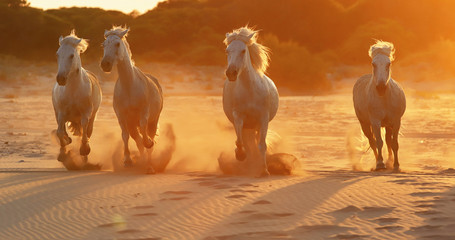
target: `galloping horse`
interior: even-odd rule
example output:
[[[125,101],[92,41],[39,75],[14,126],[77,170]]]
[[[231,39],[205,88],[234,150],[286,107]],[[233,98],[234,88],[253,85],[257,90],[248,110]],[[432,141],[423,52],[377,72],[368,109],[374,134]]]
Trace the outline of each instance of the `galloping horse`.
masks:
[[[243,27],[233,31],[232,33],[227,33],[224,42],[227,46],[226,50],[228,63],[226,73],[227,79],[225,82],[223,93],[223,109],[228,119],[233,123],[237,137],[235,155],[238,160],[243,160],[248,157],[244,147],[251,145],[243,141],[255,141],[253,146],[258,146],[262,168],[260,176],[269,175],[266,160],[266,150],[267,152],[266,137],[269,123],[275,116],[278,108],[279,100],[278,92],[274,83],[265,73],[269,63],[269,49],[262,45],[256,42],[257,36],[257,32],[247,27]],[[247,134],[254,134],[253,138]]]
[[[104,34],[105,40],[103,44],[104,50],[104,55],[101,64],[102,70],[109,73],[112,69],[113,65],[117,64],[118,73],[119,77],[115,85],[113,100],[114,109],[120,126],[122,131],[122,137],[124,145],[124,163],[125,167],[133,166],[128,145],[129,135],[134,139],[139,150],[143,161],[147,160],[148,166],[147,173],[154,173],[155,171],[151,164],[151,149],[154,144],[154,138],[157,131],[159,118],[163,105],[162,89],[157,79],[150,75],[146,75],[138,68],[134,64],[131,58],[131,52],[126,37],[129,30],[119,27],[114,27],[110,30],[106,30]],[[148,156],[144,156],[144,145],[148,150]]]
[[[376,41],[376,43],[369,48],[369,55],[372,59],[372,74],[365,75],[358,79],[353,88],[353,98],[356,115],[361,125],[363,133],[369,140],[370,147],[373,149],[376,159],[376,170],[385,169],[382,153],[383,142],[381,136],[381,127],[385,127],[386,131],[386,140],[389,156],[389,160],[391,160],[393,149],[394,160],[393,165],[395,171],[399,171],[398,148],[398,136],[401,124],[401,120],[406,108],[406,101],[404,92],[399,84],[391,78],[391,71],[390,69],[391,63],[394,59],[394,45],[388,42]]]
[[[57,134],[61,146],[58,160],[63,161],[65,152],[65,147],[72,142],[66,131],[66,123],[69,122],[69,128],[75,136],[82,136],[82,143],[80,147],[80,154],[87,160],[86,156],[90,153],[90,147],[88,142],[93,130],[94,120],[101,102],[102,96],[99,83],[95,75],[81,67],[80,53],[83,53],[88,48],[88,42],[84,39],[78,38],[73,30],[69,36],[59,38],[59,48],[57,52],[58,66],[57,82],[53,88],[52,97],[55,114],[58,125]]]

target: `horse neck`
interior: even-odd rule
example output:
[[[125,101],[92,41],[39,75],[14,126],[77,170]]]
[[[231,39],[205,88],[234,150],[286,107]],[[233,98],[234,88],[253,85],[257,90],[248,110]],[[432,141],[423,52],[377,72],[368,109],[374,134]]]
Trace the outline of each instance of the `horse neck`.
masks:
[[[67,84],[67,88],[70,89],[75,89],[82,85],[83,83],[83,78],[82,74],[83,72],[81,64],[81,61],[78,61],[77,66],[76,65],[77,70],[71,72],[68,77]]]
[[[248,87],[251,87],[257,84],[259,84],[258,80],[259,78],[260,80],[261,76],[254,68],[251,62],[252,61],[247,61],[246,66],[245,64],[244,68],[239,75],[239,82]],[[249,60],[249,56],[247,56],[248,58]]]
[[[130,86],[132,82],[134,79],[133,75],[134,71],[134,67],[130,57],[126,52],[123,59],[118,61],[117,65],[119,77],[119,80],[122,85],[126,87]]]

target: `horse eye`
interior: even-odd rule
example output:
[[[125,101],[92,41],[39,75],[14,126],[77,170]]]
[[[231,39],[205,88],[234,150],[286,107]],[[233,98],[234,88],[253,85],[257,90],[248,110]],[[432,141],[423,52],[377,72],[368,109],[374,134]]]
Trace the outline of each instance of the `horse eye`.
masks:
[[[119,47],[120,45],[120,43],[116,43],[116,45],[114,46]]]
[[[72,59],[73,59],[74,55],[75,54],[71,54],[69,58]]]
[[[245,49],[241,51],[242,54],[246,53],[245,52]]]

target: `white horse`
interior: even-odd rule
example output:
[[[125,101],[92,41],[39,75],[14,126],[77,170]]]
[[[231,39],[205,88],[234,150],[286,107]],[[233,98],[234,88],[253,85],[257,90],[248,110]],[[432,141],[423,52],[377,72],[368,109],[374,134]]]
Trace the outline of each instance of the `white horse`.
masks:
[[[143,161],[147,158],[148,170],[148,174],[156,171],[152,168],[150,156],[158,126],[158,122],[163,105],[162,89],[157,79],[150,75],[146,75],[138,68],[134,64],[131,58],[131,52],[126,37],[129,30],[119,27],[114,27],[110,30],[106,30],[104,34],[105,40],[103,44],[104,48],[104,55],[101,64],[102,70],[109,73],[112,69],[113,65],[117,64],[118,73],[119,77],[115,85],[113,101],[114,109],[120,126],[122,131],[122,137],[124,144],[124,164],[126,168],[132,165],[128,144],[129,136],[134,139],[139,150]],[[144,154],[144,146],[149,149],[147,157]]]
[[[392,43],[380,41],[376,41],[376,43],[369,48],[369,55],[372,59],[372,74],[365,75],[358,79],[353,88],[353,98],[356,115],[360,123],[365,136],[369,139],[369,143],[374,152],[376,159],[376,170],[385,169],[382,153],[383,142],[381,136],[381,127],[385,127],[386,133],[386,140],[389,156],[389,162],[392,158],[392,149],[394,157],[393,167],[395,171],[399,171],[398,150],[398,136],[401,123],[401,118],[406,110],[406,101],[404,92],[399,84],[391,78],[391,71],[390,69],[391,63],[394,59],[394,54],[395,50]]]
[[[73,30],[70,35],[64,37],[60,36],[59,41],[60,46],[57,52],[58,66],[57,82],[53,88],[52,97],[55,114],[58,125],[57,134],[61,146],[59,160],[63,161],[66,146],[72,142],[66,131],[66,123],[69,122],[69,128],[75,136],[82,136],[82,143],[80,147],[80,155],[84,156],[84,160],[90,152],[90,147],[88,142],[93,130],[94,121],[102,99],[102,94],[98,80],[94,74],[82,68],[81,64],[80,53],[82,53],[88,48],[88,42],[84,39],[78,38]]]
[[[273,81],[264,74],[269,64],[269,49],[266,47],[256,42],[257,36],[257,32],[247,27],[243,27],[233,31],[232,33],[227,33],[224,42],[227,46],[226,50],[228,63],[226,73],[227,79],[225,82],[223,93],[223,109],[228,119],[233,123],[237,137],[235,155],[238,160],[243,160],[247,157],[244,146],[249,144],[243,141],[247,139],[252,139],[258,148],[263,169],[260,175],[269,175],[266,160],[266,150],[267,152],[266,137],[269,123],[275,116],[278,108],[279,98],[277,89]],[[254,137],[246,135],[253,133]]]

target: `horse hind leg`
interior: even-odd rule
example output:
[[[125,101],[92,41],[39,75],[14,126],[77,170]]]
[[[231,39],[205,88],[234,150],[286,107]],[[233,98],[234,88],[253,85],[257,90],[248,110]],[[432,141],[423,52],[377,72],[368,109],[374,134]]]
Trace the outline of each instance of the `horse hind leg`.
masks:
[[[83,117],[81,120],[82,132],[82,141],[80,149],[80,155],[82,156],[86,156],[90,153],[91,149],[89,143],[89,136],[88,131],[90,123],[90,121],[87,117]],[[93,122],[92,123],[93,125]],[[91,135],[91,132],[90,133]]]
[[[392,137],[392,148],[394,156],[394,162],[393,166],[394,172],[399,172],[400,170],[399,166],[400,166],[398,158],[398,152],[399,146],[398,141],[398,137],[400,125],[399,123],[398,126],[393,128]]]
[[[148,133],[148,119],[144,117],[142,117],[140,121],[140,132],[142,136],[143,144],[146,148],[152,148],[154,144],[154,143],[150,137]]]
[[[384,163],[383,160],[382,152],[383,142],[381,135],[381,123],[379,122],[375,122],[377,123],[373,123],[372,126],[373,133],[375,137],[377,150],[376,169],[374,170],[381,170],[386,168]]]
[[[124,167],[132,167],[133,165],[132,159],[131,158],[128,144],[130,133],[129,133],[127,125],[125,121],[120,121],[119,119],[119,124],[121,128],[122,132],[122,138],[124,146]]]
[[[388,127],[386,129],[386,133],[385,137],[388,151],[388,159],[386,165],[388,169],[392,168],[393,162],[394,160],[392,152],[392,128]]]
[[[158,125],[158,119],[156,119],[156,120],[148,122],[148,128],[147,130],[153,144],[152,146],[154,146],[155,142],[155,136],[157,135]],[[152,158],[151,156],[153,151],[153,147],[146,149],[147,159],[147,174],[155,174],[156,172],[152,165]]]
[[[237,160],[241,161],[245,160],[246,156],[246,153],[244,148],[243,135],[243,119],[235,112],[233,113],[234,119],[234,126],[237,137],[235,144],[236,144],[235,155]]]
[[[60,152],[57,158],[57,160],[63,162],[65,161],[67,157],[66,146],[70,144],[72,141],[70,137],[68,135],[66,131],[66,121],[64,118],[62,113],[61,113],[57,115],[57,119],[58,127],[56,133],[60,143]]]
[[[258,132],[259,136],[258,147],[260,155],[260,160],[262,164],[262,168],[263,168],[259,176],[261,177],[270,175],[267,164],[266,157],[267,148],[266,139],[268,128],[268,116],[267,118],[263,118],[261,126]]]

